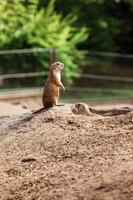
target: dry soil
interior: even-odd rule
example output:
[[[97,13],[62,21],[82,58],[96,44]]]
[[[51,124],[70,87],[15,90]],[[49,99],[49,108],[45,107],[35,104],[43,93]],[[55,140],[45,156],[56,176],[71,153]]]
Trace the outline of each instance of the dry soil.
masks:
[[[133,200],[133,113],[129,113],[124,115],[110,117],[75,115],[63,112],[52,113],[54,112],[43,112],[38,114],[28,121],[13,123],[8,123],[13,119],[6,117],[0,120],[0,153],[1,157],[0,162],[0,199],[3,200]],[[6,125],[4,130],[2,125]]]

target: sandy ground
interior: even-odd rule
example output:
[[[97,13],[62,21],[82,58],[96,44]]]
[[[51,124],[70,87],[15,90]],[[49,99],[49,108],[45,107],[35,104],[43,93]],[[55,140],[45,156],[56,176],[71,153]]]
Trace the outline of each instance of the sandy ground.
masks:
[[[37,97],[29,97],[25,98],[11,99],[5,101],[11,103],[12,103],[12,104],[21,106],[22,107],[27,107],[27,109],[31,110],[35,110],[40,108],[41,106],[42,108],[42,101],[41,96]],[[105,104],[108,106],[112,105],[116,105],[115,106],[120,104],[123,105],[133,105],[133,98],[126,98],[128,99],[114,100],[107,100],[95,101],[85,102],[92,106],[101,105],[105,106]],[[66,102],[65,100],[65,103],[76,103],[75,101],[71,102],[67,100]],[[63,99],[59,100],[62,101],[59,103],[63,103],[64,102]],[[3,101],[0,101],[0,105],[1,103]]]
[[[12,125],[9,122],[12,118],[1,118],[0,123],[0,153],[1,157],[0,162],[0,199],[5,200],[133,200],[133,113],[129,113],[125,115],[110,117],[77,115],[68,114],[64,111],[55,113],[51,112],[40,113],[35,116],[31,120]],[[6,128],[2,129],[3,124],[7,124]]]
[[[26,113],[28,110],[28,109],[23,107],[26,107],[20,104],[13,104],[5,102],[0,102],[0,116],[5,116],[3,115],[8,116],[17,115]]]

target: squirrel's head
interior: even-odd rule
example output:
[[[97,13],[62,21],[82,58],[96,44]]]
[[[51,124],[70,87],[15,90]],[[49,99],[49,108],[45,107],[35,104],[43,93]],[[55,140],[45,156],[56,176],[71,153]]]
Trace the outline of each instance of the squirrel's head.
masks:
[[[64,68],[64,64],[60,62],[55,62],[51,64],[50,69],[53,70],[63,70]]]

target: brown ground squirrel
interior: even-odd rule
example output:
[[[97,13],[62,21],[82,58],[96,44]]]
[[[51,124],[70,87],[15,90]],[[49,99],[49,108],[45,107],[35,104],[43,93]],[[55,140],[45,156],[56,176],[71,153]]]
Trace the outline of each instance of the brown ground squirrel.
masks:
[[[85,115],[89,116],[96,115],[109,116],[113,116],[123,114],[127,114],[128,112],[132,112],[133,110],[132,106],[131,108],[129,107],[123,107],[109,108],[103,109],[105,108],[97,108],[89,107],[87,104],[83,103],[78,103],[72,106],[71,107],[72,112],[75,114]]]
[[[44,108],[48,108],[58,105],[60,89],[62,89],[64,91],[65,89],[61,81],[61,72],[64,68],[64,64],[60,62],[54,62],[54,63],[50,65],[48,76],[48,77],[45,83],[44,87],[42,100]]]

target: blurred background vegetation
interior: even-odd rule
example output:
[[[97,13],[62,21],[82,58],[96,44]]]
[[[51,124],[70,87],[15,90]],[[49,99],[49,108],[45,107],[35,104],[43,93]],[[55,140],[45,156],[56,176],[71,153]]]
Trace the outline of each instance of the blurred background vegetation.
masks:
[[[0,74],[13,73],[47,71],[48,69],[48,53],[51,48],[55,48],[57,53],[58,60],[65,64],[64,81],[67,85],[71,85],[83,87],[94,87],[107,88],[111,86],[111,88],[117,88],[132,89],[132,83],[122,83],[102,81],[100,80],[76,79],[82,73],[88,74],[86,73],[109,75],[133,77],[133,58],[129,56],[125,57],[121,56],[124,54],[133,54],[133,0],[69,0],[65,1],[61,0],[0,0],[0,50],[27,49],[31,49],[35,50],[31,52],[26,51],[21,53],[16,52],[0,53]],[[29,79],[26,83],[25,79],[18,80],[11,83],[7,79],[4,85],[1,84],[1,87],[9,87],[32,86],[40,86],[44,77],[35,78]],[[117,56],[108,56],[107,52],[122,53]],[[96,53],[91,55],[91,52],[98,52],[96,51],[106,53],[101,55]],[[40,51],[36,51],[36,49],[40,49]]]

